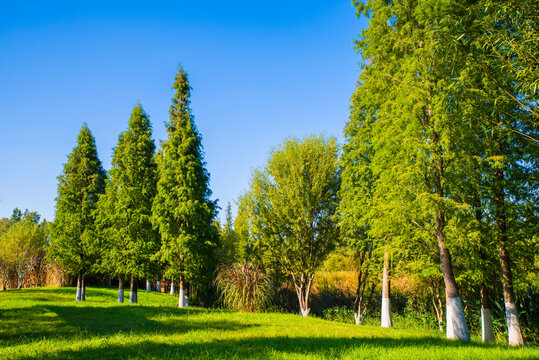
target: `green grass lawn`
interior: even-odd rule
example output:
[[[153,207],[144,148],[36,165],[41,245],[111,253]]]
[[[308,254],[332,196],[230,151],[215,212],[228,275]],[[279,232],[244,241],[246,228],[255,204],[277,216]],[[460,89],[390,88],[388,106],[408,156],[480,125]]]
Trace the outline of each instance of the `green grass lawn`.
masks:
[[[178,358],[231,359],[390,359],[539,359],[539,349],[532,347],[511,349],[506,345],[484,345],[475,341],[468,344],[445,340],[440,334],[408,329],[385,329],[369,326],[358,326],[332,322],[314,318],[304,318],[298,315],[269,313],[250,314],[197,308],[177,309],[177,298],[166,294],[139,292],[139,305],[116,304],[116,289],[102,288],[88,288],[86,303],[75,303],[75,288],[39,288],[0,292],[0,359],[174,359]]]

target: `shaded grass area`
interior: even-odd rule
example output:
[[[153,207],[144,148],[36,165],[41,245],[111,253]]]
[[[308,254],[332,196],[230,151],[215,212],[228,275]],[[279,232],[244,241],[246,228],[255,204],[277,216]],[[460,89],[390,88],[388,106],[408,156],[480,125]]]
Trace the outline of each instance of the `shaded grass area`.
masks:
[[[504,345],[484,345],[477,342],[466,344],[447,340],[437,333],[427,333],[410,329],[383,329],[372,326],[358,326],[332,322],[314,318],[304,318],[298,315],[267,313],[251,314],[195,308],[177,309],[177,297],[164,294],[139,292],[139,305],[116,304],[116,290],[111,288],[87,288],[87,302],[78,304],[74,300],[75,288],[42,288],[0,292],[0,359],[250,359],[268,358],[273,359],[465,359],[473,358],[490,359],[539,359],[539,350],[534,347],[512,349]]]

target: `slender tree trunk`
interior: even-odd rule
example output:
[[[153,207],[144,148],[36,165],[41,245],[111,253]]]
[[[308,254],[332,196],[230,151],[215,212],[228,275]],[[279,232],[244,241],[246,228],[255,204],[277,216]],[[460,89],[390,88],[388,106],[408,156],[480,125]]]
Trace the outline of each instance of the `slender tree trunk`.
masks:
[[[444,246],[443,235],[438,239],[438,244],[439,248],[441,267],[444,280],[446,296],[446,314],[447,318],[446,333],[446,337],[449,339],[456,339],[465,341],[469,341],[470,337],[464,314],[461,298],[458,293],[457,287],[452,268],[449,250]]]
[[[118,303],[123,303],[124,301],[124,274],[120,274],[119,277],[118,296]]]
[[[156,283],[156,291],[160,293],[161,291],[161,282],[158,280]]]
[[[391,311],[390,290],[390,282],[389,275],[390,261],[388,252],[386,251],[384,254],[383,280],[382,293],[381,323],[381,327],[387,328],[392,327]]]
[[[22,269],[21,271],[18,267],[18,290],[20,290],[23,286],[23,278]]]
[[[488,342],[495,341],[495,337],[493,329],[493,325],[492,318],[490,310],[490,302],[488,296],[488,290],[484,283],[481,286],[480,294],[481,296],[481,314],[482,336],[482,342]]]
[[[495,339],[493,328],[492,318],[490,308],[490,303],[488,289],[485,284],[486,270],[484,266],[480,270],[483,274],[480,291],[481,305],[481,318],[482,340],[484,342],[494,341]],[[474,200],[475,214],[476,219],[479,224],[480,228],[483,220],[482,212],[479,198],[476,196]],[[486,264],[486,255],[484,249],[484,244],[483,237],[481,237],[478,251],[482,264]]]
[[[464,314],[461,298],[460,298],[452,267],[450,252],[445,245],[445,236],[443,232],[445,225],[445,214],[439,209],[437,209],[436,222],[436,232],[439,250],[441,269],[443,275],[446,295],[446,314],[447,318],[446,331],[446,337],[449,339],[456,339],[464,341],[470,341],[470,337]]]
[[[174,295],[175,293],[175,287],[174,280],[171,280],[170,287],[170,295]]]
[[[7,282],[6,270],[4,266],[1,266],[0,269],[1,274],[2,278],[2,291],[6,291],[6,280]]]
[[[185,302],[185,283],[184,276],[182,275],[180,275],[179,284],[179,306],[180,308],[185,307],[188,305]]]
[[[137,303],[138,303],[138,285],[136,279],[133,278],[135,277],[131,277],[130,292],[130,296],[129,300],[130,304]]]
[[[85,279],[84,275],[82,275],[82,280],[81,297],[81,301],[85,301],[85,292],[86,288]]]
[[[151,292],[151,284],[150,280],[146,280],[146,292]]]
[[[189,282],[186,281],[185,284],[185,297],[184,304],[185,302],[185,307],[189,307],[190,305],[190,292],[191,288]]]
[[[363,317],[366,311],[366,309],[372,298],[373,293],[374,289],[374,284],[371,284],[370,294],[366,301],[364,301],[364,295],[367,285],[369,274],[369,266],[364,267],[365,260],[369,260],[371,256],[370,250],[368,251],[362,251],[359,258],[358,269],[358,286],[354,302],[354,317],[356,325],[361,325]]]
[[[76,297],[76,301],[82,301],[82,276],[80,272],[77,275],[77,284]]]
[[[436,204],[435,230],[439,251],[441,271],[443,275],[446,295],[446,314],[447,318],[446,331],[446,337],[449,339],[456,339],[464,341],[470,341],[470,336],[466,322],[461,299],[458,292],[458,288],[455,279],[452,266],[450,253],[445,244],[445,236],[444,232],[446,224],[446,216],[441,204]],[[437,148],[437,158],[435,162],[434,175],[433,183],[435,194],[441,198],[445,197],[442,181],[444,171],[444,165],[442,151],[438,149],[439,143],[439,134],[433,129],[432,133],[433,141]],[[432,110],[429,104],[428,115],[430,120],[432,116]]]
[[[361,325],[362,319],[361,313],[362,309],[362,303],[363,293],[365,286],[363,276],[363,261],[365,256],[365,252],[363,252],[360,257],[358,275],[358,285],[354,302],[354,319],[356,325]]]
[[[292,274],[293,279],[299,302],[300,312],[302,316],[307,317],[310,312],[310,307],[309,309],[308,304],[310,289],[314,275],[307,275],[302,273],[300,278],[296,282],[296,278],[294,274]]]
[[[504,188],[504,169],[497,169],[495,174],[496,188],[496,224],[498,232],[500,262],[504,297],[506,316],[508,331],[508,339],[509,345],[516,346],[524,344],[518,317],[518,312],[515,301],[515,296],[513,287],[511,267],[509,253],[507,249],[507,229],[506,212]]]
[[[443,333],[443,306],[439,290],[438,286],[437,288],[437,283],[433,281],[431,286],[432,300],[433,304],[436,314],[438,323],[439,331]]]

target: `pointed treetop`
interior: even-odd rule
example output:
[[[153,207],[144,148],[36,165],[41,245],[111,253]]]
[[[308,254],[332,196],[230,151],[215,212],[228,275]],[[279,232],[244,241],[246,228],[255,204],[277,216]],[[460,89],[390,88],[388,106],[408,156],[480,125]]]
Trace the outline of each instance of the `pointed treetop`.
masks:
[[[151,133],[151,124],[148,116],[143,109],[142,105],[138,101],[133,110],[129,122],[129,128],[135,130],[142,132],[147,132],[149,129]]]
[[[190,93],[192,89],[189,83],[188,76],[181,65],[179,65],[178,70],[173,87],[176,91],[172,99],[172,103],[170,108],[171,122],[167,125],[173,129],[174,131],[175,125],[184,126],[188,128],[193,127],[191,110],[190,107]],[[196,129],[192,129],[196,132]]]

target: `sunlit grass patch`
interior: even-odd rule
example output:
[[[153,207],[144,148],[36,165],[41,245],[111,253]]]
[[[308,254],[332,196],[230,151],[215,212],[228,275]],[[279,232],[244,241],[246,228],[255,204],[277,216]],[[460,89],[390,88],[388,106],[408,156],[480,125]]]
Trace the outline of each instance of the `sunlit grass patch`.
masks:
[[[139,292],[139,305],[116,304],[116,290],[111,288],[87,288],[87,302],[77,304],[74,300],[75,288],[43,288],[0,292],[0,359],[233,359],[465,359],[475,358],[488,359],[531,359],[539,357],[539,351],[533,347],[511,349],[504,344],[486,345],[476,342],[465,344],[444,339],[443,335],[410,329],[384,329],[373,326],[357,326],[290,314],[268,313],[242,313],[216,309],[177,308],[177,298],[167,294]]]

